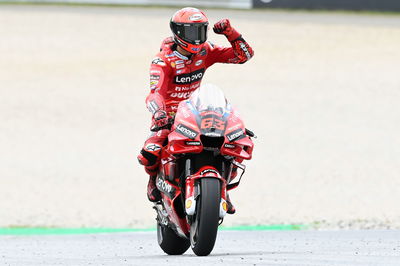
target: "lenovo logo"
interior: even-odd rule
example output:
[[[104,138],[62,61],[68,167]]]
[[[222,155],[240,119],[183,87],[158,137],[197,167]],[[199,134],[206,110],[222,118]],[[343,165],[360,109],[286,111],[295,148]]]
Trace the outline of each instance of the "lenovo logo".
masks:
[[[234,140],[236,140],[240,138],[244,137],[244,131],[243,133],[242,129],[237,129],[239,130],[236,130],[227,135],[227,139],[231,142]]]
[[[198,133],[191,129],[181,124],[180,124],[176,127],[176,131],[180,132],[183,135],[191,139],[195,139],[197,137]]]
[[[202,69],[189,73],[175,76],[174,84],[189,84],[193,82],[199,81],[202,79],[205,69]]]

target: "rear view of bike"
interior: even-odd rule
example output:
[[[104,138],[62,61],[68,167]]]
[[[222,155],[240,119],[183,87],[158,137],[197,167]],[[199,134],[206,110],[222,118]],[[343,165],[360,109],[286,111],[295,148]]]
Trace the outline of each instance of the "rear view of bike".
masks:
[[[253,134],[245,128],[242,120],[226,100],[221,90],[212,85],[206,85],[195,91],[189,99],[180,103],[171,131],[168,137],[168,145],[163,149],[160,170],[156,182],[157,187],[162,195],[162,200],[154,205],[157,212],[157,230],[158,242],[163,251],[171,255],[183,254],[190,247],[197,256],[205,256],[210,254],[214,247],[217,236],[218,227],[222,222],[228,211],[227,194],[229,190],[237,187],[241,179],[234,181],[238,167],[244,171],[244,166],[240,163],[245,159],[251,159],[253,144],[251,138]]]

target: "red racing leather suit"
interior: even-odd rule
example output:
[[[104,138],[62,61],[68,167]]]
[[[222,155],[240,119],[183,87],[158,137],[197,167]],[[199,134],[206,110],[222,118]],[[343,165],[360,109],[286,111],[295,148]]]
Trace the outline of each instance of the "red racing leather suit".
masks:
[[[192,92],[199,87],[202,79],[207,68],[216,63],[225,63],[242,64],[249,60],[254,54],[252,49],[239,33],[236,32],[227,38],[233,47],[223,47],[215,45],[210,42],[206,42],[198,53],[192,54],[190,58],[180,54],[176,49],[176,45],[171,36],[165,39],[161,46],[160,51],[152,61],[150,69],[150,92],[146,99],[147,108],[153,115],[159,110],[165,111],[169,117],[174,117],[176,111],[179,103],[183,100],[188,99]],[[145,166],[146,172],[151,175],[156,175],[162,146],[166,144],[167,137],[170,130],[164,129],[157,132],[153,132],[146,141],[142,150],[138,158],[140,163]]]

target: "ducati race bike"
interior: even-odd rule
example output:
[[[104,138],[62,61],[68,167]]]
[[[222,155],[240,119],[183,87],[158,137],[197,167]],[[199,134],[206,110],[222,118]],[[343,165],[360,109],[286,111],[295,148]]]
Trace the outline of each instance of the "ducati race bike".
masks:
[[[236,110],[228,103],[220,89],[213,85],[205,85],[195,91],[188,100],[184,100],[180,103],[175,117],[168,127],[172,130],[168,136],[168,144],[161,150],[161,161],[156,181],[156,185],[161,194],[161,201],[155,203],[154,208],[157,213],[157,234],[158,244],[165,253],[172,255],[183,254],[190,246],[196,255],[205,256],[211,253],[216,240],[218,227],[222,222],[228,210],[227,197],[227,191],[237,187],[246,167],[241,163],[244,159],[250,160],[252,156],[253,144],[251,137],[255,136],[250,130],[246,129]],[[242,169],[240,178],[235,183],[231,179],[232,170],[238,169]],[[157,127],[154,131],[162,129]]]

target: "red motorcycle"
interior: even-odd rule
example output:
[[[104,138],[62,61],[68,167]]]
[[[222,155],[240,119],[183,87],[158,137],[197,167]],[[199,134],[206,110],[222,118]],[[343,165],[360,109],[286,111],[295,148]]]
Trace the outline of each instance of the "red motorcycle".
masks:
[[[170,125],[171,131],[168,137],[168,145],[163,148],[158,176],[156,180],[156,184],[162,195],[162,201],[155,203],[154,208],[157,212],[157,232],[158,244],[165,253],[172,255],[181,255],[190,247],[197,256],[206,256],[212,251],[217,235],[217,230],[227,212],[227,191],[237,187],[246,167],[240,163],[243,159],[250,160],[252,156],[253,144],[251,137],[255,136],[250,130],[246,129],[239,115],[226,100],[221,90],[212,85],[206,85],[195,91],[189,99],[180,103],[174,120]],[[237,182],[231,182],[232,168],[240,168],[243,172]]]

